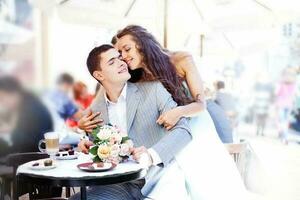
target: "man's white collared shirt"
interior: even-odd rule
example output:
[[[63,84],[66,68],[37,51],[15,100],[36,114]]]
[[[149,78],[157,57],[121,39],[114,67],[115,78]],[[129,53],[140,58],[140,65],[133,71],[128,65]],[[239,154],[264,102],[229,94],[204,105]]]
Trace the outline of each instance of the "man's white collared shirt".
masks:
[[[125,84],[119,97],[116,103],[110,101],[105,92],[105,98],[108,110],[108,115],[110,123],[117,126],[122,130],[125,132],[127,132],[127,126],[126,107],[126,98],[127,88],[127,84]]]
[[[105,92],[104,95],[108,110],[108,117],[111,124],[114,125],[118,126],[119,128],[125,132],[127,132],[127,117],[126,113],[127,111],[126,106],[127,84],[125,84],[119,97],[116,103],[110,101]],[[157,153],[154,149],[150,148],[148,151],[151,156],[153,166],[154,165],[160,164],[162,162],[161,159]],[[143,156],[141,156],[140,162],[141,162],[147,166],[149,166],[149,160]]]

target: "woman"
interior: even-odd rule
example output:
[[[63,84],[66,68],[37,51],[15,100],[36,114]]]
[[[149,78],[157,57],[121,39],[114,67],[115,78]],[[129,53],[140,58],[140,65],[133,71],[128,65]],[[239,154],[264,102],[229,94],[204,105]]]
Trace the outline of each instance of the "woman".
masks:
[[[178,121],[182,117],[191,117],[190,124],[193,136],[193,142],[184,149],[176,158],[180,166],[183,170],[186,176],[191,196],[195,199],[210,199],[223,198],[227,195],[234,199],[233,193],[237,194],[236,198],[239,199],[238,191],[244,191],[244,187],[234,163],[218,137],[213,123],[206,109],[204,94],[201,79],[191,55],[182,52],[176,53],[172,53],[164,49],[148,31],[142,27],[133,25],[126,27],[122,30],[113,38],[112,42],[122,55],[122,57],[131,70],[142,70],[138,77],[132,73],[132,79],[143,81],[151,81],[156,80],[160,81],[169,92],[177,103],[178,107],[164,113],[158,118],[157,123],[162,124],[168,130],[172,128]],[[191,156],[198,156],[193,159],[193,164],[191,165]],[[165,186],[164,180],[160,180],[162,186]],[[159,194],[161,199],[165,194]],[[230,179],[230,186],[226,187]],[[154,191],[160,193],[161,191]]]
[[[141,74],[132,73],[132,80],[137,81],[144,81],[159,80],[172,96],[179,106],[174,109],[162,114],[158,119],[158,123],[164,125],[167,130],[171,129],[178,121],[182,117],[192,117],[197,115],[206,108],[202,81],[195,64],[191,55],[181,52],[172,53],[162,48],[155,38],[145,29],[139,26],[133,26],[128,26],[119,32],[112,40],[112,42],[121,53],[122,57],[129,67],[134,72],[137,70],[141,70]],[[214,103],[209,102],[209,112],[214,121],[219,136],[224,143],[228,143],[232,142],[232,131],[230,127],[230,123],[226,117],[221,118],[219,111],[221,110],[216,110]]]
[[[88,91],[87,87],[83,82],[79,81],[75,83],[73,87],[73,93],[74,99],[78,108],[82,110],[84,110],[88,108],[92,102],[94,98],[94,96],[88,93]],[[67,123],[69,127],[77,127],[77,120],[70,118],[68,118],[66,123]]]
[[[73,89],[74,98],[79,108],[81,108],[83,110],[89,107],[92,102],[94,98],[94,96],[88,93],[88,89],[86,85],[83,82],[79,81],[74,84]]]

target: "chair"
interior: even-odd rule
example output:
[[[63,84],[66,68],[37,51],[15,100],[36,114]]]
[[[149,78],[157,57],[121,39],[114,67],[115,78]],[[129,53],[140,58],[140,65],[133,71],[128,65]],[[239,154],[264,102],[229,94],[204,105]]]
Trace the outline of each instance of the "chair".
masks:
[[[256,153],[252,148],[248,141],[242,141],[239,143],[235,143],[225,144],[226,147],[230,154],[232,155],[235,162],[242,178],[247,189],[252,192],[259,193],[263,193],[267,187],[267,183],[264,181],[267,180],[267,179],[265,170]]]
[[[240,158],[242,154],[242,153],[246,151],[248,147],[248,142],[243,141],[239,143],[231,143],[225,144],[225,146],[230,154],[232,155],[234,160],[237,165],[238,165]]]
[[[43,153],[37,152],[30,152],[28,153],[17,153],[8,155],[7,160],[7,165],[12,167],[13,169],[13,176],[12,180],[13,180],[12,194],[11,199],[18,199],[19,196],[28,192],[29,192],[29,198],[32,199],[40,199],[39,195],[38,195],[34,189],[34,186],[29,184],[28,190],[26,192],[25,188],[21,188],[23,189],[23,191],[17,190],[17,188],[19,185],[17,178],[16,173],[18,166],[30,161],[35,160],[47,158],[49,157],[48,155]],[[57,198],[46,198],[49,199],[55,200],[62,199],[66,199],[64,198],[59,197]]]
[[[10,191],[6,191],[8,187],[9,188],[12,186],[10,186],[12,182],[13,172],[13,168],[5,165],[0,165],[0,186],[1,184],[0,193],[0,198],[1,200],[4,199],[5,192],[8,192],[8,194],[12,191],[8,190]]]

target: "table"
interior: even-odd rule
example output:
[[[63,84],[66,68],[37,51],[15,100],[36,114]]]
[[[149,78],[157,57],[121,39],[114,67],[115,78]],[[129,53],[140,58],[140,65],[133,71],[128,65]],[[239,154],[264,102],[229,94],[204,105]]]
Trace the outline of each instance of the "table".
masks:
[[[78,164],[86,162],[91,162],[90,156],[80,153],[78,159],[72,160],[55,160],[57,167],[53,169],[49,170],[33,170],[28,167],[32,165],[32,162],[26,163],[18,167],[17,172],[17,180],[20,180],[32,183],[38,185],[48,185],[60,187],[80,187],[81,195],[81,199],[85,200],[87,197],[86,190],[86,186],[102,185],[115,184],[130,181],[137,180],[146,176],[147,170],[144,166],[132,161],[125,162],[120,164],[113,169],[109,171],[101,172],[87,172],[79,170],[77,167]]]

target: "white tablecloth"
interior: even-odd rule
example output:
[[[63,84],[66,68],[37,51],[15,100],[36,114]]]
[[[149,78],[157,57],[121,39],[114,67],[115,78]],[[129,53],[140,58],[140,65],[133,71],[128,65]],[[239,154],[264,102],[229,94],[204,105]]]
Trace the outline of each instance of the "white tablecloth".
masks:
[[[55,160],[56,168],[47,170],[33,170],[29,167],[36,161],[32,161],[24,164],[18,167],[17,172],[17,174],[31,174],[41,176],[53,177],[58,178],[72,178],[95,177],[101,177],[114,174],[121,174],[130,172],[134,172],[144,168],[143,165],[137,163],[133,161],[129,161],[122,163],[121,163],[111,170],[103,172],[86,172],[81,170],[77,168],[77,165],[83,163],[92,161],[90,156],[80,153],[78,159],[72,160]]]

